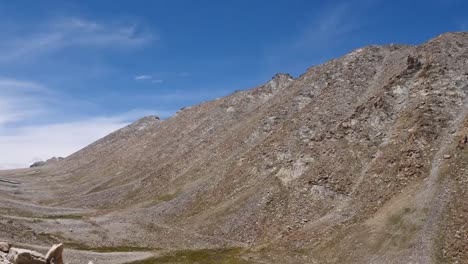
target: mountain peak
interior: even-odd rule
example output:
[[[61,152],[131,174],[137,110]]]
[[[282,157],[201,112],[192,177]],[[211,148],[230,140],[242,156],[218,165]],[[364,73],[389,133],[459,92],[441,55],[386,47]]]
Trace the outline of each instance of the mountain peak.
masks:
[[[279,89],[281,89],[290,84],[294,79],[290,74],[286,73],[276,73],[272,78],[267,84],[269,86],[274,90]]]

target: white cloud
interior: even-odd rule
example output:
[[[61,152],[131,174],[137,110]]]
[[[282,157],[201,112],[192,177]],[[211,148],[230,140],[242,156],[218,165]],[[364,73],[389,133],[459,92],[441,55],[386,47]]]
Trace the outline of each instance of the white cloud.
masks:
[[[322,57],[321,53],[339,45],[357,31],[358,31],[362,22],[358,17],[362,12],[356,5],[351,2],[340,2],[325,8],[315,15],[312,15],[310,20],[301,22],[302,26],[289,38],[282,40],[278,39],[277,43],[265,49],[265,58],[268,63],[276,67],[285,63],[293,61],[297,65],[297,60],[304,61],[305,56],[308,61],[307,66],[321,61]],[[366,9],[365,5],[359,7],[362,9]]]
[[[9,62],[20,59],[24,60],[39,56],[47,53],[66,48],[77,47],[109,48],[116,47],[131,47],[143,45],[158,39],[156,35],[152,33],[143,26],[137,23],[99,23],[95,21],[86,20],[79,18],[68,18],[58,20],[50,21],[35,27],[27,33],[21,36],[12,36],[1,34],[2,41],[0,44],[0,62]]]
[[[132,46],[145,44],[158,38],[153,34],[144,30],[138,23],[128,23],[122,24],[118,23],[100,24],[94,21],[89,21],[77,18],[72,18],[70,19],[64,19],[51,25],[59,32],[60,32],[66,36],[65,40],[71,45],[80,45],[103,46],[109,45],[114,46],[118,45],[123,46]]]
[[[128,124],[128,121],[119,117],[112,117],[110,118],[95,118],[73,122],[56,124],[51,124],[36,126],[27,126],[16,129],[7,134],[0,134],[0,169],[6,169],[26,167],[36,161],[43,160],[56,156],[66,157],[96,140]]]
[[[44,98],[49,94],[49,90],[43,86],[37,83],[5,78],[0,78],[0,127],[8,123],[20,121],[46,113],[46,108],[44,104]]]
[[[155,84],[159,84],[165,82],[161,79],[157,79],[153,76],[151,75],[139,75],[135,77],[135,80],[138,81],[150,81],[150,82]]]
[[[140,80],[147,80],[152,79],[152,76],[148,75],[138,75],[140,76],[136,76],[135,79],[135,80],[139,81]]]
[[[134,110],[111,116],[98,116],[58,121],[51,117],[59,113],[69,111],[68,106],[78,104],[77,100],[66,100],[51,89],[41,84],[28,81],[5,78],[0,78],[0,169],[5,169],[25,167],[38,160],[45,160],[55,156],[68,156],[98,139],[126,125],[133,120],[152,114],[159,114],[163,118],[172,115],[173,111],[162,111]],[[67,101],[66,105],[60,104],[61,101]],[[86,104],[79,101],[78,105]]]
[[[2,132],[0,131],[0,170],[5,169],[23,168],[28,166],[37,161],[46,160],[52,157],[66,157],[110,133],[127,125],[132,121],[142,117],[155,114],[162,117],[168,117],[174,113],[171,111],[161,111],[135,110],[118,115],[107,117],[94,117],[75,121],[60,123],[53,123],[41,125],[30,125],[22,126]]]
[[[19,121],[24,120],[28,118],[31,118],[40,114],[44,114],[45,112],[44,108],[33,98],[21,98],[5,96],[0,98],[0,126],[5,124]],[[27,109],[22,109],[20,106],[23,105],[28,105]]]
[[[326,47],[336,41],[341,37],[353,31],[358,28],[357,23],[353,16],[353,6],[349,3],[341,3],[325,11],[305,27],[293,44],[294,47],[299,49],[315,47]]]
[[[40,84],[28,81],[17,80],[13,79],[5,78],[0,77],[0,87],[2,92],[14,90],[15,91],[21,90],[38,91],[42,91],[42,92],[47,90],[45,87]]]

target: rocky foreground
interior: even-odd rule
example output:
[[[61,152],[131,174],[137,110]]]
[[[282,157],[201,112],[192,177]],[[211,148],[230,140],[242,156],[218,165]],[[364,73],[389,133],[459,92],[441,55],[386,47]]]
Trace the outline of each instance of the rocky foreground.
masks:
[[[137,263],[142,260],[148,259],[159,255],[154,252],[117,252],[111,251],[99,252],[83,250],[78,250],[69,248],[64,251],[65,245],[62,243],[53,245],[51,248],[47,247],[28,244],[17,243],[13,246],[6,242],[0,242],[0,264],[84,264],[86,263],[91,264],[95,263],[104,264],[118,264]]]
[[[40,253],[35,251],[13,247],[7,242],[0,242],[0,264],[64,264],[62,253],[64,248],[63,244],[57,244],[52,246],[45,256]],[[87,263],[92,264],[92,262]]]

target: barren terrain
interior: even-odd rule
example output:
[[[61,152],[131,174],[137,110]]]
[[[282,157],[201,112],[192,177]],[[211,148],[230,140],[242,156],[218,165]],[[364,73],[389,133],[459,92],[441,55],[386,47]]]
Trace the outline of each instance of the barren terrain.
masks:
[[[103,138],[63,160],[40,167],[0,172],[0,238],[16,245],[47,247],[59,241],[66,243],[65,258],[69,263],[152,263],[461,263],[468,262],[468,32],[443,34],[419,46],[400,45],[368,46],[308,70],[296,79],[286,74],[278,74],[267,83],[255,88],[236,92],[229,96],[182,109],[174,116],[165,121],[153,116],[144,118]]]

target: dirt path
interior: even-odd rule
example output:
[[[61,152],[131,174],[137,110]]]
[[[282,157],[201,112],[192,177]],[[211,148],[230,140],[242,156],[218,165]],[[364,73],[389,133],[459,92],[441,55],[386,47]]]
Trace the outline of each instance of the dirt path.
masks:
[[[7,179],[3,178],[0,178],[0,182],[11,184],[16,184],[14,185],[21,184],[20,182]]]
[[[2,203],[1,207],[5,207],[21,211],[29,212],[34,214],[43,215],[55,215],[74,214],[78,214],[91,213],[95,210],[77,208],[55,207],[51,206],[39,205],[27,202],[12,199],[2,198]]]
[[[414,263],[434,263],[435,245],[436,234],[438,229],[437,226],[447,203],[450,197],[450,191],[441,184],[440,185],[441,177],[440,172],[444,157],[453,145],[454,135],[447,131],[441,142],[441,147],[434,156],[430,175],[427,180],[426,187],[417,199],[420,209],[430,209],[430,210],[427,216],[427,220],[424,224],[417,240],[416,248],[408,260]],[[468,112],[468,104],[465,102],[462,110],[454,121],[451,127],[457,130],[462,126]]]

